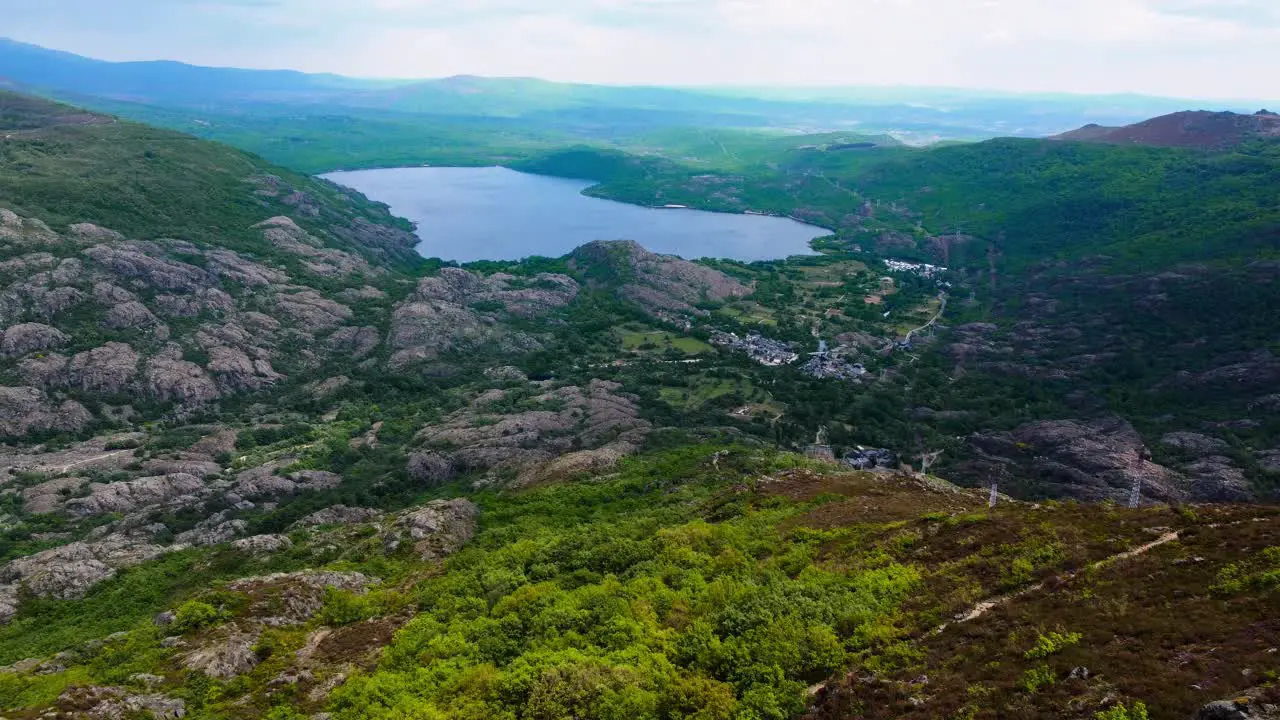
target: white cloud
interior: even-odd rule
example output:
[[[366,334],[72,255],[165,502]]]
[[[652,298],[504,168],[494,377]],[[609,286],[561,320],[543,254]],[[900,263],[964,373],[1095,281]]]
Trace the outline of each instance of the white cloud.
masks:
[[[1133,91],[1184,96],[1280,98],[1280,77],[1269,70],[1280,58],[1280,8],[1275,0],[446,0],[123,0],[107,4],[92,0],[44,0],[9,13],[6,31],[20,38],[114,58],[170,57],[194,62],[261,67],[288,67],[375,76],[426,77],[456,74],[525,75],[593,82],[676,84],[889,84],[950,85],[1021,90],[1103,92]]]

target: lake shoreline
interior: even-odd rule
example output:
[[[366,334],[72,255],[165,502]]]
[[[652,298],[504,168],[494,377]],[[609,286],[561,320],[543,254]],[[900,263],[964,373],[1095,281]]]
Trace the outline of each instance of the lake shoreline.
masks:
[[[714,258],[752,262],[822,254],[812,246],[815,241],[831,235],[830,229],[781,215],[700,208],[644,205],[592,194],[598,181],[527,172],[499,165],[478,166],[416,166],[331,172],[318,177],[362,193],[371,200],[387,204],[393,213],[412,222],[421,241],[416,250],[421,256],[463,263],[479,261],[517,261],[529,256],[562,257],[580,245],[597,240],[633,239],[654,253],[678,255],[687,259]],[[684,210],[677,214],[658,210]]]

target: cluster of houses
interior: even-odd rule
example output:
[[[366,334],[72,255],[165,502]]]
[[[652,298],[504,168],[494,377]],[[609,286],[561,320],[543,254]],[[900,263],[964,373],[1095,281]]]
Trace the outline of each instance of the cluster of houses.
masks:
[[[770,366],[779,366],[791,364],[798,360],[800,356],[792,350],[788,344],[753,333],[741,338],[735,333],[716,331],[711,335],[710,342],[715,345],[727,347],[747,353],[751,359],[763,365]]]
[[[820,340],[819,352],[812,354],[809,360],[800,368],[801,372],[814,378],[853,381],[859,380],[868,373],[866,369],[861,363],[850,363],[836,352],[831,351],[826,340]]]
[[[899,272],[905,272],[917,274],[927,278],[932,278],[947,272],[948,268],[921,263],[914,263],[903,261],[889,259],[884,261],[887,268],[892,271]]]

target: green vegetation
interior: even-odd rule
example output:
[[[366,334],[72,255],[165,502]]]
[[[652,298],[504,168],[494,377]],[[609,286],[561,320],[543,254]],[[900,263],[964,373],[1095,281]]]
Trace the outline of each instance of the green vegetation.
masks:
[[[55,120],[72,109],[0,91],[0,121],[0,130],[19,130],[0,143],[0,205],[26,216],[37,217],[56,227],[87,221],[137,239],[175,238],[268,256],[276,254],[250,227],[274,215],[297,216],[298,223],[340,248],[368,254],[369,248],[330,233],[333,226],[359,219],[408,231],[408,222],[392,216],[386,207],[335,185],[290,171],[229,147],[169,131],[90,115],[88,121],[60,124]],[[305,192],[317,206],[342,211],[309,217],[283,201],[293,191]],[[393,249],[392,259],[415,265],[420,262],[409,247]],[[50,126],[22,131],[23,127],[39,122]]]
[[[1078,644],[1084,636],[1080,633],[1065,633],[1054,631],[1047,634],[1040,634],[1034,647],[1027,651],[1024,655],[1027,659],[1043,659],[1061,652],[1067,648]]]
[[[1136,702],[1131,707],[1127,707],[1122,703],[1114,706],[1107,710],[1096,713],[1095,720],[1148,720],[1148,714],[1146,705],[1141,702]]]

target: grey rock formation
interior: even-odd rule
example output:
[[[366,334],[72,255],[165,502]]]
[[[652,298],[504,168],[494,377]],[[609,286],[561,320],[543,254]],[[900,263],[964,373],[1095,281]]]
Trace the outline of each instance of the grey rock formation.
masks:
[[[103,393],[121,393],[128,389],[137,372],[140,356],[133,348],[126,344],[117,342],[109,342],[102,346],[85,352],[76,354],[71,360],[68,367],[68,375],[71,385],[86,392]]]
[[[253,650],[259,634],[241,633],[232,630],[183,656],[182,663],[185,668],[196,671],[220,680],[230,680],[255,668],[261,660]]]
[[[61,347],[70,341],[69,337],[59,330],[47,325],[36,323],[27,323],[12,326],[5,330],[0,341],[0,355],[14,357]]]
[[[117,570],[135,565],[165,553],[165,548],[140,542],[123,536],[114,535],[93,543],[77,542],[14,560],[0,569],[0,587],[24,588],[35,596],[60,599],[76,599],[82,597],[94,585],[113,576]]]
[[[324,345],[329,351],[356,360],[361,360],[369,356],[381,344],[381,337],[377,328],[371,327],[341,327],[324,341]]]
[[[1206,705],[1199,710],[1195,716],[1195,720],[1280,720],[1280,707],[1270,704],[1256,701],[1248,695],[1243,695],[1238,699],[1218,701]]]
[[[23,490],[23,508],[25,512],[32,514],[45,514],[54,512],[61,508],[65,498],[72,493],[80,489],[87,482],[82,478],[74,477],[56,478]]]
[[[417,361],[435,359],[440,353],[489,345],[508,352],[526,352],[541,347],[534,338],[514,331],[498,322],[499,314],[505,314],[525,318],[537,317],[567,305],[577,296],[578,286],[572,279],[562,275],[542,274],[529,281],[502,274],[484,277],[459,268],[444,268],[439,275],[421,280],[415,293],[398,306],[393,313],[389,343],[394,351],[392,367],[402,367]]]
[[[248,527],[248,522],[238,519],[224,520],[220,517],[216,516],[207,520],[191,530],[179,534],[175,539],[177,543],[196,546],[211,546],[231,541],[244,532]]]
[[[1147,460],[1143,440],[1130,424],[1118,418],[1091,421],[1069,420],[1046,421],[1027,424],[1009,433],[979,433],[969,438],[969,446],[975,457],[962,462],[950,470],[950,479],[977,486],[988,486],[993,478],[1000,478],[1000,488],[1017,497],[1068,497],[1091,501],[1110,499],[1126,503],[1134,481],[1141,481],[1145,498],[1175,502],[1187,499],[1189,487],[1184,477],[1170,469]]]
[[[219,315],[233,312],[236,307],[234,299],[229,295],[221,290],[211,288],[198,291],[190,295],[158,294],[153,302],[159,314],[173,318],[194,318],[204,313]]]
[[[160,290],[193,293],[205,288],[216,286],[217,278],[205,269],[166,258],[152,256],[164,254],[159,246],[146,243],[123,243],[116,245],[100,245],[84,250],[83,254],[126,283],[137,281],[148,287]]]
[[[239,551],[255,555],[269,554],[293,548],[293,543],[289,538],[282,535],[259,535],[236,540],[230,544],[232,548]]]
[[[113,306],[108,312],[103,324],[106,328],[118,330],[155,327],[161,324],[157,317],[141,302],[133,301]]]
[[[37,431],[53,431],[74,432],[85,428],[92,420],[90,413],[79,403],[68,400],[60,403],[50,398],[41,390],[30,387],[0,387],[0,436],[21,437]]]
[[[1223,503],[1228,502],[1250,502],[1256,500],[1255,494],[1243,471],[1235,465],[1230,458],[1219,456],[1210,456],[1184,466],[1180,469],[1191,479],[1190,493],[1196,501]]]
[[[283,378],[265,361],[252,359],[243,351],[235,347],[223,346],[215,346],[208,350],[210,361],[207,367],[209,371],[217,380],[219,385],[233,392],[258,390]]]
[[[31,386],[46,388],[56,387],[65,385],[67,367],[69,359],[63,355],[52,353],[47,355],[37,355],[23,359],[18,364],[18,373],[24,383]]]
[[[606,449],[605,453],[566,462],[589,462],[592,467],[600,467],[600,461],[633,453],[650,431],[649,423],[640,418],[635,398],[619,393],[620,385],[595,379],[587,387],[567,386],[548,391],[529,399],[530,403],[546,407],[497,416],[483,403],[458,411],[439,424],[426,427],[418,435],[419,441],[445,455],[459,471],[518,471],[522,485],[538,481],[542,470],[559,457],[570,453]]]
[[[177,402],[187,405],[203,405],[220,398],[220,392],[217,386],[199,365],[182,359],[181,350],[175,346],[169,346],[165,351],[146,362],[145,375],[146,383],[151,396],[162,402]]]
[[[367,523],[379,520],[382,515],[379,511],[366,508],[355,508],[342,505],[336,505],[316,512],[301,519],[295,523],[295,527],[312,527],[330,525],[345,525]]]
[[[424,487],[431,488],[437,487],[455,478],[457,473],[452,460],[438,453],[430,452],[419,452],[411,455],[408,462],[407,471],[412,480]]]
[[[516,367],[512,366],[489,367],[484,371],[485,378],[500,382],[527,382],[529,378],[523,371]]]
[[[312,290],[308,289],[300,292],[280,293],[276,296],[274,308],[282,318],[286,319],[296,327],[310,333],[316,333],[337,328],[353,317],[351,309],[342,304],[324,297]]]
[[[1181,451],[1194,456],[1202,456],[1218,454],[1227,450],[1229,446],[1225,441],[1194,432],[1176,432],[1167,434],[1161,438],[1160,443],[1165,446]]]
[[[90,486],[90,494],[86,497],[69,500],[65,505],[68,513],[80,517],[87,517],[112,512],[132,512],[147,507],[164,504],[186,496],[192,496],[204,490],[204,483],[200,478],[185,474],[168,475],[143,478],[131,481],[106,484],[94,484]]]
[[[116,687],[74,686],[65,691],[56,701],[55,707],[62,711],[55,716],[62,718],[85,718],[89,720],[126,720],[139,717],[148,717],[157,720],[177,720],[186,716],[185,701],[160,694],[135,694]]]
[[[340,277],[354,274],[363,275],[381,274],[361,257],[339,250],[324,247],[322,242],[309,234],[288,217],[275,217],[253,227],[262,232],[263,237],[277,248],[303,258],[302,265],[310,272],[323,277]]]
[[[303,471],[284,476],[275,473],[288,462],[280,461],[242,472],[238,475],[234,489],[236,493],[242,497],[252,499],[267,497],[277,497],[294,493],[337,488],[341,483],[341,475],[323,471]]]
[[[415,552],[422,560],[436,560],[441,559],[461,549],[474,536],[479,512],[478,508],[467,499],[446,500],[435,500],[421,508],[406,513],[395,520],[391,530],[384,538],[384,546],[389,550],[394,550],[403,542],[411,542]]]

